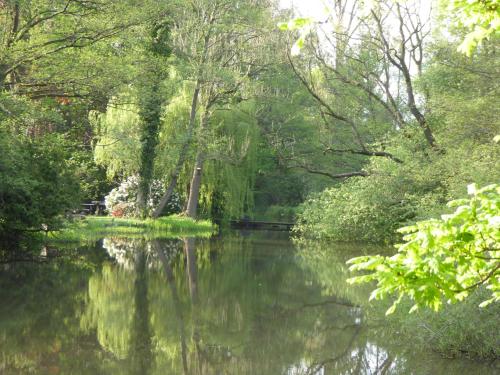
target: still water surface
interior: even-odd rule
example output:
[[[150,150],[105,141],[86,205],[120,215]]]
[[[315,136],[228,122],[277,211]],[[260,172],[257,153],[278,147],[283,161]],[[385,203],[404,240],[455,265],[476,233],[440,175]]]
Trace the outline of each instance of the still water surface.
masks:
[[[404,374],[496,374],[494,366],[470,361],[444,359],[433,353],[419,353],[408,343],[390,333],[383,324],[369,324],[356,304],[366,298],[366,291],[345,285],[346,271],[345,260],[367,249],[343,246],[322,251],[294,246],[284,233],[233,233],[211,239],[140,240],[134,239],[106,239],[74,250],[75,256],[39,264],[14,263],[0,267],[0,374],[253,374],[257,375]]]

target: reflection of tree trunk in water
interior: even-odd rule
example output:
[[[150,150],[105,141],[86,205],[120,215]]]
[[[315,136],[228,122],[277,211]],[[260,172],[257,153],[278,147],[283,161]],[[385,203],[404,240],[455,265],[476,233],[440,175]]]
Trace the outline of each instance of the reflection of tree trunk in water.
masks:
[[[183,369],[186,375],[190,372],[188,370],[187,357],[187,349],[185,337],[185,328],[182,313],[181,305],[173,274],[172,269],[166,257],[161,248],[161,245],[159,241],[154,241],[153,244],[165,271],[166,277],[171,291],[174,304],[175,311],[178,322],[180,338],[181,342],[181,353]]]
[[[145,249],[141,247],[136,255],[135,264],[136,277],[135,282],[135,311],[129,347],[131,364],[130,369],[130,374],[149,374],[152,359],[151,346],[151,332],[149,324],[149,309],[147,293],[148,294],[146,268],[146,256]]]
[[[382,364],[380,372],[380,375],[386,375],[394,361],[394,359],[389,353],[386,359]]]
[[[200,344],[199,322],[198,305],[199,299],[198,301],[197,268],[197,264],[195,248],[195,238],[186,238],[184,241],[184,249],[186,257],[187,274],[192,307],[191,312],[193,331],[192,337],[196,348],[195,359],[197,365],[196,374],[202,374],[202,352]]]
[[[361,349],[359,351],[358,349],[356,366],[353,372],[355,374],[359,374],[363,372],[363,370],[368,370],[365,368],[363,368],[363,364],[365,357],[366,346],[365,346]],[[378,361],[378,356],[377,359]]]
[[[195,238],[185,238],[184,241],[184,249],[186,257],[187,267],[187,272],[189,284],[189,288],[191,299],[193,304],[197,304],[198,300],[197,281],[197,267],[195,247]]]

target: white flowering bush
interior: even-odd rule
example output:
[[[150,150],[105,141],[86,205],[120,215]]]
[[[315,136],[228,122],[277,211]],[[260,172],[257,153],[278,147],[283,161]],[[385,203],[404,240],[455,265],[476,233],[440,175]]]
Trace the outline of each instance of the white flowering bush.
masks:
[[[105,204],[108,211],[114,216],[120,217],[123,216],[133,216],[137,211],[137,197],[139,186],[139,175],[132,175],[125,180],[116,188],[111,191],[105,198]],[[164,184],[159,180],[153,180],[150,187],[150,192],[147,207],[149,211],[155,210],[164,192]],[[174,192],[164,210],[163,214],[169,214],[181,212],[182,207],[181,201],[178,194]]]

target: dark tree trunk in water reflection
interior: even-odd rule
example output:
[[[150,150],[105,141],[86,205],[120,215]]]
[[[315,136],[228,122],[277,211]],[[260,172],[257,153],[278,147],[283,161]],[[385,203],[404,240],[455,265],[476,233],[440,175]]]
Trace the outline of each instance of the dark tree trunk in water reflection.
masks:
[[[196,364],[196,371],[194,366],[192,366],[193,374],[202,374],[203,364],[203,352],[201,346],[201,341],[199,329],[200,324],[199,319],[198,279],[195,240],[194,238],[186,238],[184,241],[184,250],[186,258],[186,265],[189,288],[191,300],[191,317],[193,330],[192,337],[195,346],[194,361]]]
[[[195,248],[195,242],[194,238],[188,238],[184,240],[184,251],[186,256],[187,270],[187,274],[188,278],[190,295],[191,299],[193,305],[196,305],[198,301],[197,278],[197,264]]]
[[[130,371],[131,374],[149,374],[152,360],[151,343],[151,329],[149,319],[149,310],[148,297],[146,257],[145,248],[141,247],[135,255],[135,273],[136,271],[135,288],[135,311],[130,341],[130,362],[131,360]]]
[[[179,329],[181,352],[183,371],[185,375],[189,374],[188,366],[187,361],[187,351],[185,329],[185,325],[182,313],[181,302],[178,293],[173,272],[171,267],[167,259],[159,241],[154,241],[153,245],[158,255],[163,267],[172,296],[174,304],[175,312]]]

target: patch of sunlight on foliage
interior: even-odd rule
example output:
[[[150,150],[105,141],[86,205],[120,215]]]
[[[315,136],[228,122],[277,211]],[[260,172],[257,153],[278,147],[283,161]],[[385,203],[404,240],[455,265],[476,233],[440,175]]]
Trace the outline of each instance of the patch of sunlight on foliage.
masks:
[[[483,307],[500,300],[500,261],[499,256],[500,246],[500,185],[493,184],[479,189],[472,183],[468,188],[469,199],[460,199],[449,202],[448,206],[457,207],[455,212],[437,219],[426,220],[400,229],[404,236],[405,243],[397,245],[398,253],[389,257],[378,255],[357,257],[349,260],[350,271],[368,271],[369,273],[351,278],[347,282],[356,283],[377,282],[377,288],[370,294],[370,299],[382,299],[395,294],[397,298],[385,314],[392,314],[403,298],[407,297],[414,302],[411,313],[421,307],[429,307],[438,312],[444,302],[451,303],[463,300],[479,286],[484,285],[491,295],[478,306]]]
[[[448,13],[452,16],[452,20],[459,26],[465,27],[468,31],[457,50],[467,56],[471,56],[475,49],[486,39],[497,36],[500,31],[500,12],[497,0],[455,0],[443,2]]]
[[[164,217],[157,219],[148,219],[144,220],[107,217],[94,217],[90,216],[80,221],[67,224],[61,231],[54,231],[49,233],[49,240],[56,242],[77,242],[89,240],[95,240],[103,237],[142,238],[148,239],[173,238],[180,236],[187,236],[208,237],[216,231],[216,227],[211,221],[205,220],[200,220],[196,221],[190,218],[176,215]]]

